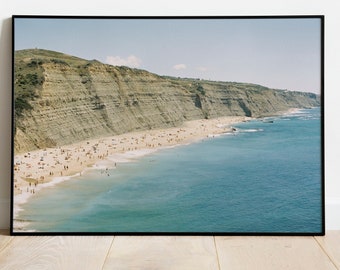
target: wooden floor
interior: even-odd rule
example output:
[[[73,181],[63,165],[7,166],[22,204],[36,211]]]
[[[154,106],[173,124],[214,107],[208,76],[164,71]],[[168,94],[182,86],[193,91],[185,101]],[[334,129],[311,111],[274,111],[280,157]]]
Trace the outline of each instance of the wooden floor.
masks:
[[[0,269],[18,269],[22,270],[40,269],[83,270],[88,269],[92,270],[101,269],[145,269],[149,270],[160,269],[230,269],[234,270],[243,269],[274,269],[333,270],[340,269],[340,231],[330,231],[323,237],[250,237],[174,236],[65,236],[20,236],[12,237],[5,231],[0,231]]]

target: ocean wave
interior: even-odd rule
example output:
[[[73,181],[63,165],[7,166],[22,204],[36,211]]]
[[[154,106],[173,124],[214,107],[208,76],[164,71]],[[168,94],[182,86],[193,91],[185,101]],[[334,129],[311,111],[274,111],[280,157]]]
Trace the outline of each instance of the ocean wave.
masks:
[[[235,129],[237,130],[234,132],[238,133],[236,132],[241,133],[246,133],[259,132],[263,132],[264,130],[260,128],[256,128],[258,129]]]

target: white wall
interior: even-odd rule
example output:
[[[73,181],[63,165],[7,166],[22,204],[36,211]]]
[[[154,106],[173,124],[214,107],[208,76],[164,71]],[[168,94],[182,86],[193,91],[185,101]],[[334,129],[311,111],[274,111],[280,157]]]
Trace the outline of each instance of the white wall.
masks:
[[[325,67],[326,71],[325,96],[325,120],[326,130],[325,134],[326,144],[326,229],[340,229],[340,182],[338,178],[340,174],[340,146],[337,141],[340,137],[340,130],[337,126],[338,122],[336,117],[340,110],[338,103],[340,99],[340,41],[338,29],[340,22],[340,1],[336,0],[246,0],[235,0],[231,1],[225,0],[196,1],[172,0],[165,1],[159,0],[126,0],[122,1],[108,0],[98,0],[94,1],[84,0],[80,1],[60,0],[56,1],[36,0],[14,0],[8,1],[0,0],[0,228],[9,228],[10,216],[10,188],[11,136],[10,132],[11,120],[11,15],[108,15],[112,16],[119,15],[299,15],[322,14],[326,16],[326,35],[325,40],[326,48]]]

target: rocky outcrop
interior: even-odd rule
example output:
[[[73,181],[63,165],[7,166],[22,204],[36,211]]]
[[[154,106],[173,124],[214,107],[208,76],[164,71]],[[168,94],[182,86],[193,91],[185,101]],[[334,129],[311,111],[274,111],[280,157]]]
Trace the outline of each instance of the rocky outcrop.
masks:
[[[88,139],[115,135],[133,131],[177,126],[187,120],[225,116],[240,116],[244,115],[254,117],[274,114],[278,112],[297,107],[302,108],[320,105],[320,97],[314,94],[270,89],[262,86],[251,84],[184,79],[161,76],[142,70],[106,65],[96,61],[88,61],[59,53],[42,50],[25,50],[15,52],[14,96],[15,110],[15,153],[50,147],[61,146]]]

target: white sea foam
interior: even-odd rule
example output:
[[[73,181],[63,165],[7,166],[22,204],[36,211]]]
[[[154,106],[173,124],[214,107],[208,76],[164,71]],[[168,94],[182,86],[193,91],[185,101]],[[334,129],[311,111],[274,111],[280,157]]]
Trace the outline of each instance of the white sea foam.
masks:
[[[265,130],[258,128],[260,129],[237,129],[236,132],[243,133],[247,133],[258,132],[262,132]]]

